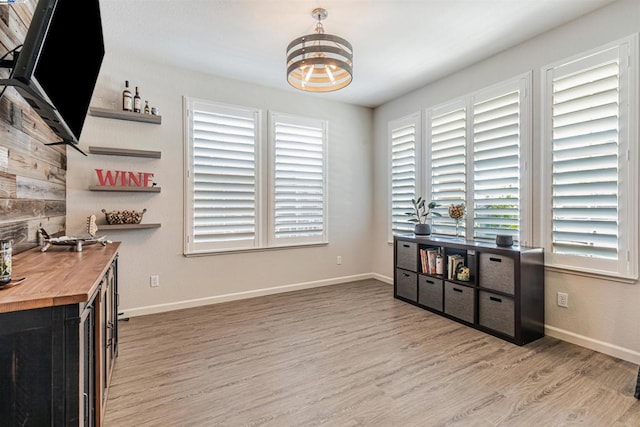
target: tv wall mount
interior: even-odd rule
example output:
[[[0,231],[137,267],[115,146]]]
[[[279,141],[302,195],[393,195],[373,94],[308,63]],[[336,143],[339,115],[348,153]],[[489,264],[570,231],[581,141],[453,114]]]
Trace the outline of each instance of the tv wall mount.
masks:
[[[18,79],[12,78],[14,68],[19,54],[19,50],[22,46],[22,44],[4,54],[0,59],[0,68],[11,69],[9,78],[5,79],[0,79],[0,85],[5,86],[0,93],[0,98],[3,96],[4,92],[8,86],[13,86],[18,88],[28,95],[29,99],[25,98],[26,101],[35,109],[41,108],[38,106],[43,106],[55,112],[56,109],[48,100],[44,98],[25,83]],[[74,142],[62,139],[64,140],[44,144],[48,146],[61,145],[68,145],[85,156],[88,156]],[[47,125],[52,126],[48,123],[48,120],[41,116]],[[12,59],[5,59],[9,55],[13,55]]]

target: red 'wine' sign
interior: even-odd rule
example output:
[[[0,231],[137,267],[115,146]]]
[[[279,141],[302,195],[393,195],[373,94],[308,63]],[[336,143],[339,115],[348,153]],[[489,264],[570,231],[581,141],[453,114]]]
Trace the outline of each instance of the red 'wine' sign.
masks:
[[[153,186],[154,173],[123,171],[113,171],[109,170],[105,171],[101,169],[95,169],[97,174],[98,180],[100,186],[110,186],[133,187],[148,187]]]

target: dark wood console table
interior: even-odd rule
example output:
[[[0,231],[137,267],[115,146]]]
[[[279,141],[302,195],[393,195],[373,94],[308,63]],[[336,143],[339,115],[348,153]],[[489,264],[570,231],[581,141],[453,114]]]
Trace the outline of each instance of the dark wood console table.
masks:
[[[491,242],[470,241],[419,235],[394,235],[394,294],[396,298],[519,345],[524,345],[544,336],[544,254],[542,248],[513,246],[500,247]],[[453,265],[448,260],[459,262],[468,269],[468,277],[460,279],[452,269]],[[423,261],[423,257],[430,252],[436,257],[436,272],[432,271],[433,265]],[[438,261],[443,263],[440,272],[437,266]]]
[[[117,356],[118,252],[120,242],[84,247],[82,252],[74,252],[63,246],[51,247],[45,253],[36,248],[14,255],[12,276],[16,279],[25,277],[24,281],[15,286],[0,288],[0,415],[2,426],[101,426],[113,364]]]

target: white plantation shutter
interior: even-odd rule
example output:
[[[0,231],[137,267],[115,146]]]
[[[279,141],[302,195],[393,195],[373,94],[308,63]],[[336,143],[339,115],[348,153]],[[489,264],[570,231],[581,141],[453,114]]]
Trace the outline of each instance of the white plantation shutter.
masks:
[[[276,113],[271,113],[272,146],[272,159],[271,180],[272,184],[270,242],[271,247],[297,243],[326,243],[326,167],[327,125],[326,121],[304,118]]]
[[[488,99],[476,100],[473,107],[473,236],[478,239],[494,239],[497,234],[512,235],[515,241],[519,241],[520,214],[520,91],[516,86],[515,90]]]
[[[426,202],[433,201],[442,206],[435,208],[434,212],[440,213],[442,217],[432,216],[433,233],[444,235],[456,235],[455,221],[448,216],[448,207],[452,204],[465,203],[466,199],[467,129],[466,106],[459,106],[444,112],[431,112],[429,120],[430,126],[430,140],[427,158],[427,162],[430,162],[430,197]],[[459,225],[463,228],[460,234],[464,234],[464,221]]]
[[[550,226],[547,244],[551,253],[551,260],[555,264],[617,274],[623,276],[636,276],[638,263],[632,261],[636,255],[631,243],[637,239],[637,229],[630,191],[634,188],[630,175],[632,155],[630,151],[629,110],[636,101],[629,101],[632,95],[637,96],[631,88],[628,71],[631,55],[628,43],[619,45],[546,70],[546,79],[550,148],[547,162],[551,170],[549,191],[550,209]]]
[[[411,199],[420,197],[417,177],[418,169],[417,165],[418,153],[420,114],[414,114],[412,116],[394,121],[389,124],[390,154],[391,161],[390,174],[390,181],[391,211],[390,218],[391,234],[413,232],[415,223],[409,221],[410,217],[405,214],[413,210]]]
[[[531,73],[527,73],[428,111],[427,118],[428,131],[426,160],[428,193],[427,199],[441,205],[433,210],[442,215],[432,217],[433,233],[440,235],[456,235],[456,224],[447,211],[452,204],[465,204],[465,215],[458,225],[461,229],[459,234],[475,240],[494,240],[497,234],[513,235],[515,241],[526,242],[522,235],[530,234],[530,214],[523,215],[523,200],[531,200],[531,191],[522,189],[531,182],[526,165],[529,157],[530,97]]]
[[[593,256],[611,259],[618,259],[618,200],[619,126],[618,109],[619,64],[615,61],[565,77],[553,78],[553,132],[552,141],[553,158],[552,162],[553,178],[553,251],[559,253]]]
[[[224,249],[239,249],[254,248],[259,244],[256,227],[258,214],[257,159],[259,111],[239,107],[223,106],[191,100],[187,106],[188,112],[189,128],[187,166],[188,173],[186,195],[188,208],[185,222],[187,229],[186,253],[196,253]]]
[[[184,98],[185,126],[185,232],[184,255],[327,243],[327,165],[328,121],[276,113],[269,114],[269,147],[261,148],[261,113],[258,109],[220,104],[202,100]]]

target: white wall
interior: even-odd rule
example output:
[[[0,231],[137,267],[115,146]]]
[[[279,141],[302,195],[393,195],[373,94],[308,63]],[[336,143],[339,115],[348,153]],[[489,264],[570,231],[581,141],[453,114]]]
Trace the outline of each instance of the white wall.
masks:
[[[163,118],[162,126],[88,117],[81,140],[84,149],[91,145],[161,150],[162,160],[99,156],[84,157],[68,149],[67,204],[67,234],[82,232],[86,217],[103,209],[148,209],[144,222],[162,222],[161,229],[103,233],[113,240],[122,242],[120,270],[121,308],[125,315],[137,315],[303,287],[333,283],[375,275],[390,280],[393,275],[393,250],[387,239],[387,150],[386,131],[388,121],[491,85],[529,70],[533,70],[534,122],[533,142],[540,141],[540,66],[640,31],[640,4],[635,0],[621,0],[611,5],[377,108],[372,115],[368,109],[323,100],[318,96],[276,90],[166,66],[118,52],[107,51],[94,97],[94,105],[118,109],[120,92],[125,78],[141,88],[142,97],[159,108]],[[330,121],[329,172],[329,246],[185,258],[182,254],[183,218],[183,159],[182,100],[183,95],[289,113],[326,118]],[[548,334],[640,364],[640,286],[556,272],[546,272],[546,321]],[[94,168],[135,170],[155,173],[163,193],[151,194],[90,192],[86,188],[96,182]],[[561,309],[555,305],[556,291],[569,292],[570,309]],[[151,289],[148,282],[151,274],[160,274],[160,287]],[[532,211],[539,212],[539,193],[536,189]],[[539,167],[540,153],[535,149],[533,168]],[[541,229],[536,217],[534,223],[536,237]],[[343,265],[336,266],[336,255],[342,255]]]
[[[86,150],[90,145],[162,151],[160,160],[92,155],[84,157],[73,150],[68,150],[67,205],[67,234],[72,235],[82,231],[86,217],[94,213],[105,223],[101,210],[148,209],[142,222],[161,222],[160,229],[99,232],[114,241],[121,241],[120,274],[121,310],[128,316],[143,314],[303,287],[370,277],[371,265],[368,249],[371,245],[372,167],[372,110],[323,100],[322,96],[277,90],[170,67],[109,50],[108,46],[93,100],[93,106],[118,109],[124,80],[128,78],[131,87],[140,86],[142,99],[159,108],[163,124],[156,125],[87,116],[79,147]],[[329,120],[329,151],[328,216],[329,244],[325,246],[194,257],[183,257],[183,95],[264,109],[263,144],[266,140],[267,109]],[[153,172],[162,190],[161,194],[90,192],[86,187],[97,184],[95,168]],[[160,275],[160,288],[149,288],[150,274]],[[336,265],[337,255],[342,256],[342,265]]]
[[[393,248],[387,241],[387,175],[387,124],[391,120],[447,101],[531,70],[533,74],[533,140],[534,148],[533,171],[540,169],[540,68],[545,65],[636,33],[640,30],[640,3],[636,0],[620,0],[608,6],[493,57],[381,106],[374,111],[374,189],[374,226],[372,259],[374,272],[387,277],[393,277]],[[545,273],[546,298],[545,318],[547,334],[622,358],[640,364],[640,286],[558,272]],[[539,217],[540,205],[539,186],[535,186],[536,178],[541,175],[534,173],[534,245],[539,245],[540,225]],[[557,291],[569,292],[569,309],[557,307],[554,299]]]

